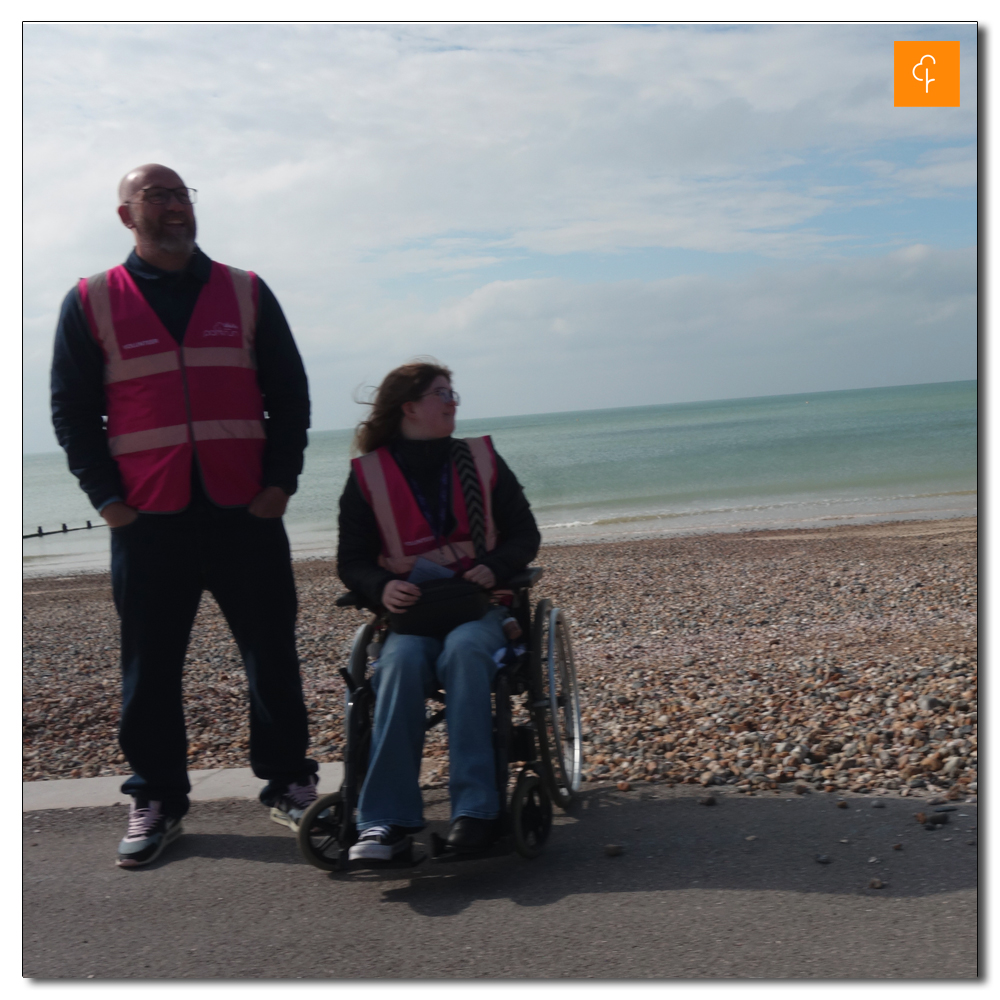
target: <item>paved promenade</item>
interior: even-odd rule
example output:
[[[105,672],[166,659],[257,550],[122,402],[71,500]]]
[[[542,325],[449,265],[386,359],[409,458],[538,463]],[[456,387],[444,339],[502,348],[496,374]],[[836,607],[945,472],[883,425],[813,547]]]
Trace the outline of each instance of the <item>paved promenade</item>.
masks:
[[[130,797],[119,792],[125,776],[24,782],[22,786],[22,808],[24,812],[52,809],[107,806],[130,803]],[[254,776],[250,768],[211,770],[192,770],[188,772],[192,788],[190,795],[192,802],[209,801],[230,798],[256,799],[265,783]],[[343,763],[320,763],[320,785],[325,790],[336,790],[342,781]]]
[[[545,854],[532,862],[513,855],[449,864],[429,860],[410,870],[325,874],[301,859],[292,832],[269,821],[267,810],[254,800],[262,783],[244,771],[193,773],[195,790],[183,837],[150,867],[125,872],[114,865],[115,847],[126,826],[127,806],[118,803],[118,778],[25,784],[24,841],[24,975],[33,978],[107,979],[130,978],[645,978],[968,979],[977,976],[977,804],[957,803],[946,826],[927,832],[913,814],[933,809],[924,798],[886,798],[878,809],[869,796],[849,796],[841,809],[834,794],[717,795],[717,805],[701,806],[692,786],[625,792],[589,784],[569,815],[558,814]],[[444,791],[427,791],[429,829],[446,830],[447,804]],[[325,768],[320,788],[336,788],[340,776]],[[608,856],[606,844],[621,845],[619,856]]]

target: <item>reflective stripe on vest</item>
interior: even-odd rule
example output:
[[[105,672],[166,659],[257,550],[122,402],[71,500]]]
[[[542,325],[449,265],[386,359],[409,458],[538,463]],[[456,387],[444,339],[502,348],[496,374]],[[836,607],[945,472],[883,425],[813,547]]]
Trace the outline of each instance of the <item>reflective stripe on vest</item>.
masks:
[[[353,465],[361,487],[374,512],[383,546],[379,564],[394,574],[408,574],[419,556],[442,565],[451,565],[460,560],[472,560],[475,554],[460,486],[452,469],[452,503],[457,527],[439,549],[430,527],[423,516],[402,473],[386,446],[354,460]],[[492,506],[492,491],[496,481],[496,464],[489,436],[466,439],[473,455],[484,501],[485,543],[488,551],[496,547],[497,535]],[[387,479],[387,470],[392,478],[394,486]]]
[[[108,440],[112,456],[185,443],[188,439],[188,424],[181,424],[162,428],[119,435]],[[194,421],[192,425],[196,441],[218,440],[230,438],[235,439],[265,439],[265,433],[261,421],[243,420],[216,420],[214,421]]]
[[[213,262],[209,280],[198,297],[181,346],[170,336],[123,265],[80,282],[81,299],[103,351],[109,449],[119,466],[128,503],[143,511],[166,512],[183,509],[190,500],[191,458],[196,451],[204,485],[210,497],[221,506],[247,505],[262,487],[262,456],[265,438],[262,399],[255,372],[255,275]]]

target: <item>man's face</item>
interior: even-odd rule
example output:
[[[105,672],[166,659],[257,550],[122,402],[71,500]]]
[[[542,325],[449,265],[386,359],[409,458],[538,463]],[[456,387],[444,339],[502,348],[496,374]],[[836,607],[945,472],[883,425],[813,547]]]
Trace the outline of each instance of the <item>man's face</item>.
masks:
[[[154,247],[168,253],[189,253],[193,251],[197,231],[193,205],[181,202],[172,192],[184,187],[184,183],[176,173],[166,170],[152,170],[134,177],[127,193],[127,203],[120,207],[120,214],[125,225],[135,230],[138,243]],[[154,204],[148,200],[150,196],[164,195],[168,196],[164,204]]]

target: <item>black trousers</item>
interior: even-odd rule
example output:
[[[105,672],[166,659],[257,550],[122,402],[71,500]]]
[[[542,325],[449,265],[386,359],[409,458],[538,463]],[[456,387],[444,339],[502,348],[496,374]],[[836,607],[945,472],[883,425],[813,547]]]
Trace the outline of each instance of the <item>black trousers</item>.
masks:
[[[281,519],[256,519],[244,508],[222,509],[203,501],[176,515],[141,514],[132,524],[111,531],[113,597],[121,620],[123,699],[119,743],[134,773],[122,786],[123,793],[161,801],[167,814],[182,816],[188,809],[187,741],[182,700],[182,670],[193,621],[204,589],[213,594],[229,625],[242,656],[249,684],[250,716],[250,763],[254,773],[277,791],[318,771],[317,763],[307,758],[308,728],[295,643],[296,596],[288,542]]]

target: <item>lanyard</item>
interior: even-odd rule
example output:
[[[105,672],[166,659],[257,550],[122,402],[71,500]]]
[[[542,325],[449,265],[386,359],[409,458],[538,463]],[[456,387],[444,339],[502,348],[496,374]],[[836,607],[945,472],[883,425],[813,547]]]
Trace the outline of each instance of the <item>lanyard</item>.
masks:
[[[415,478],[411,473],[397,450],[393,448],[393,456],[406,477],[408,484],[422,514],[430,527],[435,539],[438,548],[444,548],[444,529],[447,521],[451,463],[447,459],[442,467],[439,492],[438,518],[432,518],[428,503]]]

